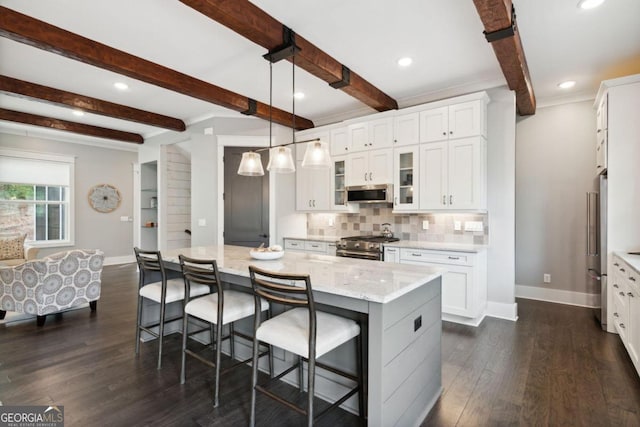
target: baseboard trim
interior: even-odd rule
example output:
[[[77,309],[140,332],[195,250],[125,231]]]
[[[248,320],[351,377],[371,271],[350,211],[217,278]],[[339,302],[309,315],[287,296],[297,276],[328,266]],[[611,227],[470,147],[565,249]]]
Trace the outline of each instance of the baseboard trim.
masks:
[[[104,263],[105,266],[127,264],[135,262],[135,256],[133,255],[125,255],[127,256],[107,257],[105,258]]]
[[[503,303],[491,301],[488,301],[485,313],[486,316],[507,320],[513,321],[517,321],[518,319],[517,303]]]
[[[578,306],[591,308],[600,307],[601,303],[601,296],[598,294],[592,294],[555,289],[521,285],[515,285],[515,295],[519,298],[529,299],[562,304]]]

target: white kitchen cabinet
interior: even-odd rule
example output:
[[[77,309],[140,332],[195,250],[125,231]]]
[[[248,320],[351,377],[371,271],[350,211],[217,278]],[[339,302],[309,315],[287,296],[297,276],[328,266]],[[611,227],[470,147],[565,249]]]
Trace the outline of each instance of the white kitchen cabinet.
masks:
[[[597,127],[596,134],[596,174],[601,174],[607,170],[608,162],[607,150],[608,144],[608,97],[606,93],[600,101],[596,113],[597,118],[596,123]]]
[[[322,241],[310,239],[284,238],[284,248],[286,251],[301,252],[334,255],[335,257],[336,247],[335,241]]]
[[[383,148],[391,147],[393,143],[393,118],[383,118],[359,123],[355,123],[348,126],[348,142],[352,151],[359,151]]]
[[[394,118],[394,138],[393,136],[394,147],[418,144],[420,141],[419,131],[420,125],[420,117],[418,112],[399,115]]]
[[[331,169],[331,187],[332,191],[331,200],[331,210],[341,212],[359,212],[359,205],[355,203],[347,203],[346,186],[347,155],[342,156],[336,156],[332,157],[333,165]]]
[[[393,167],[393,148],[358,152],[352,153],[347,156],[346,170],[347,186],[386,184],[391,183],[393,179],[392,173]]]
[[[472,136],[486,136],[486,99],[482,100],[475,100],[427,110],[420,112],[420,142],[434,142],[451,139],[464,138]]]
[[[388,251],[399,248],[399,263],[439,267],[446,270],[442,277],[442,305],[443,319],[477,326],[483,319],[487,303],[487,281],[486,270],[487,266],[486,251],[482,250],[476,253],[447,251],[394,247],[385,246],[385,261],[394,263],[396,258],[390,254],[387,260]]]
[[[417,144],[412,146],[402,147],[394,149],[394,188],[394,210],[400,211],[405,210],[417,210],[419,207],[419,179],[418,175],[419,163],[419,152],[420,150]]]
[[[384,262],[399,263],[400,263],[400,249],[396,247],[388,247],[384,246],[383,258]]]
[[[421,210],[486,210],[486,141],[481,137],[471,137],[443,142],[422,144],[420,150],[420,181],[419,204]]]
[[[330,134],[331,138],[330,150],[332,156],[344,155],[349,153],[350,149],[350,146],[348,134],[348,130],[346,127],[342,127],[331,130]]]
[[[296,210],[301,211],[329,211],[331,208],[331,186],[331,168],[320,169],[310,168],[303,168],[301,164],[307,144],[301,144],[297,148],[296,173]],[[316,137],[309,134],[308,139]]]
[[[637,371],[640,375],[640,273],[633,268],[618,256],[612,256],[613,262],[609,269],[611,274],[612,306],[610,310],[612,313],[614,328],[618,333]]]

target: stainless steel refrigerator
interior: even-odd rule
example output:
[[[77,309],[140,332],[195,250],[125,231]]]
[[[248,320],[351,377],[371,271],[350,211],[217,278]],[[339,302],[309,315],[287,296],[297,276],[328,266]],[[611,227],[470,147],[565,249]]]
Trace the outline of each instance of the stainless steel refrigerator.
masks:
[[[595,288],[600,290],[601,300],[601,306],[594,309],[595,316],[599,320],[603,330],[606,330],[607,318],[607,175],[599,175],[596,179],[597,192],[587,192],[587,237],[586,250],[587,280],[590,280]]]

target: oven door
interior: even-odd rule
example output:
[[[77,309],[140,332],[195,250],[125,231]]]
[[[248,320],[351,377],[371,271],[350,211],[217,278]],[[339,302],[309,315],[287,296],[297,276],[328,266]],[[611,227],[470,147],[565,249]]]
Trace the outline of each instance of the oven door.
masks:
[[[351,251],[353,250],[338,249],[336,252],[336,256],[343,257],[363,259],[372,260],[381,260],[381,253],[379,252]]]

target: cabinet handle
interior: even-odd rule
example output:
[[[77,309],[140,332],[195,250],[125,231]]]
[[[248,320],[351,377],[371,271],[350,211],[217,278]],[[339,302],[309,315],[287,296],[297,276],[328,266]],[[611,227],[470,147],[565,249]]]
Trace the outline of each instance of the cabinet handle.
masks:
[[[625,294],[625,293],[621,291],[620,293],[619,291],[619,295],[623,296],[624,298]]]
[[[630,276],[629,279],[631,281],[635,282],[636,281],[635,277]]]
[[[459,257],[449,256],[448,255],[448,259],[453,260],[457,260],[461,259]]]
[[[367,174],[365,171],[364,178],[366,182],[367,180]]]
[[[441,133],[444,135],[442,136],[446,136],[446,132]]]
[[[443,197],[442,204],[445,205],[446,205],[446,195],[441,196]]]
[[[369,175],[369,180],[372,181],[372,172],[370,172]]]
[[[614,312],[613,315],[615,317],[619,317],[618,313],[616,312]]]
[[[419,253],[412,253],[411,255],[415,257],[421,257],[421,254]]]
[[[626,326],[622,323],[620,323],[620,327],[623,329],[626,329]]]
[[[394,253],[397,251],[394,249],[387,249],[387,252]]]
[[[345,147],[344,150],[347,151],[348,151],[348,147]]]
[[[615,288],[619,288],[620,287],[616,284],[613,284],[614,289]]]
[[[626,270],[624,268],[620,268],[621,273],[622,272],[625,272]]]
[[[633,293],[630,292],[627,294],[628,296],[633,298],[634,297]]]
[[[311,199],[309,199],[308,204],[309,207],[311,207]]]
[[[316,207],[316,203],[314,202],[316,202],[314,198],[313,203],[313,207]]]
[[[394,143],[397,143],[397,139],[394,139]]]
[[[453,131],[451,131],[448,133],[452,135],[453,133]]]
[[[450,195],[449,200],[449,204],[452,205],[453,205],[453,197],[454,196]]]
[[[618,263],[614,263],[614,266],[618,267],[620,265]]]
[[[394,204],[397,205],[398,203],[398,199],[397,195],[394,199]]]
[[[598,128],[597,133],[601,133],[601,129],[599,129]]]
[[[316,248],[318,248],[320,246],[316,244],[312,244],[311,247]]]

